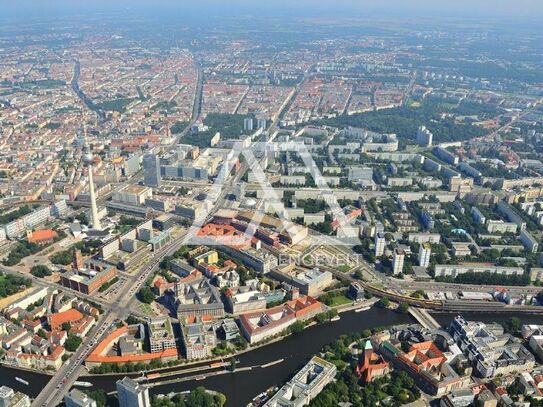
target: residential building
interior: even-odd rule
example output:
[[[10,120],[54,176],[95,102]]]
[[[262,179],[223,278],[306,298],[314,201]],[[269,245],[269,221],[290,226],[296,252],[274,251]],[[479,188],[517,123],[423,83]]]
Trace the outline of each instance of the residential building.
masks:
[[[418,130],[417,135],[417,142],[420,146],[427,147],[432,147],[433,135],[425,126],[421,126]]]
[[[452,153],[446,149],[440,146],[438,146],[433,149],[433,154],[441,160],[448,164],[453,165],[457,165],[459,162],[459,157]]]
[[[542,335],[538,333],[538,334],[531,335],[529,341],[529,346],[530,348],[538,358],[541,361],[543,361],[543,335]]]
[[[265,274],[278,265],[278,258],[270,253],[266,253],[260,250],[257,250],[251,247],[238,249],[234,247],[226,246],[221,246],[216,249],[229,255],[234,259],[238,260],[248,267],[252,268],[256,271]]]
[[[393,262],[393,275],[397,275],[403,272],[404,261],[405,259],[405,254],[404,250],[396,248],[394,251]]]
[[[498,401],[496,397],[490,390],[486,389],[480,392],[477,397],[477,405],[481,407],[497,407],[498,403]]]
[[[475,205],[471,209],[470,213],[474,222],[484,225],[486,221],[486,218]]]
[[[322,391],[324,387],[334,379],[337,370],[335,365],[318,357],[314,356],[301,370],[274,395],[264,405],[264,407],[301,407],[306,405]]]
[[[239,328],[234,319],[229,318],[225,318],[222,322],[221,326],[221,330],[225,340],[232,340],[238,337],[240,334]]]
[[[334,281],[332,273],[314,268],[310,270],[302,269],[298,268],[294,262],[284,267],[274,269],[268,273],[269,276],[275,279],[286,283],[299,289],[302,295],[316,296],[322,292],[326,288],[330,286]]]
[[[249,117],[244,119],[244,130],[247,131],[252,131],[253,129],[253,118]]]
[[[512,339],[511,335],[503,333],[503,327],[490,327],[481,322],[471,322],[467,321],[461,316],[457,316],[450,325],[449,330],[452,337],[465,355],[472,364],[475,373],[482,378],[490,378],[498,375],[513,374],[528,371],[534,367],[535,363],[535,358],[522,344]]]
[[[86,394],[80,390],[73,388],[64,398],[64,400],[66,407],[97,407],[96,401]]]
[[[353,300],[355,301],[359,301],[364,299],[366,297],[364,296],[365,292],[363,287],[359,282],[355,281],[350,284],[347,292],[347,296]]]
[[[519,238],[526,250],[531,253],[534,253],[538,251],[538,243],[536,239],[525,229],[523,230],[522,230],[520,234],[520,238]]]
[[[152,197],[152,190],[150,187],[139,185],[127,185],[119,190],[114,192],[112,196],[112,201],[117,203],[129,205],[145,205],[145,200]]]
[[[321,303],[312,297],[306,296],[294,299],[276,307],[261,311],[242,314],[239,319],[242,333],[250,343],[255,343],[283,332],[291,325],[298,320],[304,321],[313,317],[322,311],[323,308]]]
[[[469,389],[463,389],[454,391],[449,394],[445,395],[440,401],[440,407],[468,407],[473,405],[475,398],[474,393]]]
[[[68,210],[67,205],[65,200],[60,200],[51,205],[38,208],[27,214],[5,225],[3,228],[5,232],[5,236],[10,239],[18,238],[24,236],[26,232],[46,223],[51,218],[58,218],[64,216]]]
[[[496,273],[502,275],[514,275],[521,276],[524,272],[523,268],[519,267],[506,267],[490,265],[485,263],[469,263],[471,264],[455,265],[440,265],[442,264],[435,265],[435,277],[449,277],[456,278],[456,276],[469,272],[478,273],[485,273],[483,272]]]
[[[383,233],[377,233],[376,232],[374,241],[375,247],[375,256],[378,257],[382,256],[384,253],[386,245],[386,239]]]
[[[504,201],[500,201],[496,206],[496,210],[506,218],[510,222],[515,223],[518,227],[518,229],[522,231],[526,228],[526,223],[519,214],[517,214],[515,210]]]
[[[123,379],[116,382],[116,385],[119,403],[119,407],[149,407],[151,406],[148,388],[145,386],[128,377],[124,377]]]
[[[214,347],[216,342],[215,338],[216,338],[212,325],[199,322],[195,322],[182,325],[182,340],[187,360],[192,360],[203,359],[212,356],[212,347]]]
[[[148,323],[150,351],[153,353],[162,352],[168,349],[176,349],[176,343],[171,322],[168,317],[162,317],[160,318],[152,318]]]
[[[409,233],[408,237],[408,241],[417,243],[422,244],[422,243],[427,242],[432,244],[436,244],[440,243],[441,238],[440,234],[436,233]]]
[[[515,233],[516,235],[518,227],[516,223],[510,222],[506,222],[499,220],[489,220],[487,223],[487,231],[490,233]]]
[[[435,222],[432,215],[426,210],[424,210],[421,214],[421,222],[423,225],[425,229],[430,230],[434,228],[435,224]]]
[[[31,405],[30,398],[26,395],[20,392],[15,392],[12,388],[5,386],[0,386],[0,407],[30,407]]]
[[[419,266],[426,268],[429,266],[431,254],[431,246],[429,243],[425,242],[420,245],[418,256],[419,258]]]

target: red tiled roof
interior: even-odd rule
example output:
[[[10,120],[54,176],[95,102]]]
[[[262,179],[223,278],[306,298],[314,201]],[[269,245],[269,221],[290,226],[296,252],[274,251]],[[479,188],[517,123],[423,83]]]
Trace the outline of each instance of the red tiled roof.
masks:
[[[52,329],[54,330],[61,326],[63,323],[70,322],[74,322],[78,321],[85,316],[79,311],[73,308],[70,309],[64,312],[56,313],[52,314],[49,318],[49,323]]]
[[[44,230],[39,230],[32,232],[30,236],[27,238],[28,242],[33,243],[52,240],[54,239],[59,235],[54,230],[48,229],[42,229]]]
[[[177,356],[177,349],[168,349],[162,352],[150,353],[146,353],[135,355],[118,356],[116,355],[112,356],[102,355],[102,354],[110,344],[128,332],[128,328],[126,325],[117,329],[107,336],[103,341],[99,343],[86,360],[87,362],[108,363],[116,363],[139,362],[147,361],[164,357],[172,357]]]

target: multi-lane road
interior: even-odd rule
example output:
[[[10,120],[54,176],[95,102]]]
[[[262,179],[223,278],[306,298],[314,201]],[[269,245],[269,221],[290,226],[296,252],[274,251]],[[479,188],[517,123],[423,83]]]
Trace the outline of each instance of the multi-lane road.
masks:
[[[60,368],[44,389],[33,402],[33,406],[56,406],[62,399],[77,379],[84,371],[83,363],[95,345],[112,329],[116,326],[116,322],[123,320],[130,314],[130,306],[134,299],[137,292],[151,275],[159,268],[160,263],[165,257],[170,255],[177,249],[185,237],[185,233],[183,233],[168,244],[163,250],[155,254],[141,270],[139,274],[129,277],[119,291],[115,301],[109,304],[102,304],[105,310],[98,323],[85,338],[80,347],[66,364]]]

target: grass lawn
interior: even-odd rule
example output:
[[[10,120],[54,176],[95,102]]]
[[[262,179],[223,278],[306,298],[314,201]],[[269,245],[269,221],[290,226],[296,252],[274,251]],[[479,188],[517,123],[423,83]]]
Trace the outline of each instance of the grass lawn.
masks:
[[[349,265],[341,265],[337,267],[337,270],[342,273],[347,273],[351,268],[351,266]]]
[[[343,305],[352,303],[352,300],[347,297],[344,295],[339,295],[334,297],[332,303],[328,306],[333,307],[337,307]]]
[[[141,312],[151,316],[156,316],[156,315],[152,308],[149,304],[141,303],[139,306]]]

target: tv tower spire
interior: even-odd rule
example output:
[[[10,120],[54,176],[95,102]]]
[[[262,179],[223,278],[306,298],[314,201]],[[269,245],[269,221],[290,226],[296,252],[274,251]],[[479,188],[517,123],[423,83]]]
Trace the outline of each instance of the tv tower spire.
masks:
[[[94,158],[90,150],[89,144],[87,142],[87,136],[86,125],[84,126],[85,142],[85,150],[84,154],[82,158],[83,162],[88,168],[89,183],[89,187],[91,206],[91,217],[92,225],[93,229],[97,230],[101,230],[101,226],[98,214],[95,192],[93,178],[93,168]]]

